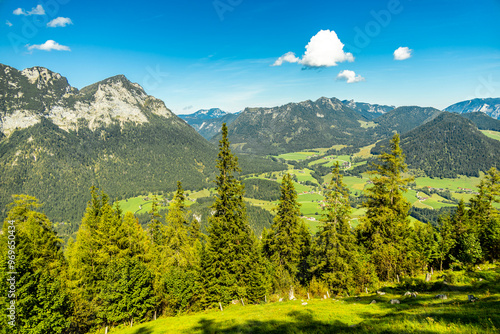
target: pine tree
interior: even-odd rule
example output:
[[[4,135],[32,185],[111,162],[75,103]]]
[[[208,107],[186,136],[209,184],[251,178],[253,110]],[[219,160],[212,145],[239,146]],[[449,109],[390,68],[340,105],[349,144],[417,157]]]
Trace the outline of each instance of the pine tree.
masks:
[[[155,195],[153,198],[151,211],[149,212],[150,216],[150,220],[148,224],[148,229],[152,243],[157,246],[162,246],[165,242],[165,228],[160,219],[161,217],[159,213],[158,201]]]
[[[351,230],[349,221],[351,209],[349,198],[349,192],[343,181],[343,177],[340,171],[338,161],[334,166],[332,173],[332,179],[325,192],[325,204],[323,208],[323,215],[320,228],[313,241],[312,251],[310,259],[312,273],[315,277],[326,282],[331,290],[338,293],[345,291],[363,290],[366,285],[364,274],[361,278],[359,275],[361,267],[367,265],[360,262],[359,248],[355,237]]]
[[[450,250],[450,256],[452,260],[461,262],[466,265],[472,265],[478,262],[482,257],[482,252],[479,240],[477,226],[471,223],[468,211],[465,206],[463,199],[458,203],[459,204],[455,213],[452,217],[451,222],[455,243],[454,247]]]
[[[124,273],[128,273],[131,265],[140,267],[140,272],[144,272],[145,263],[149,261],[148,251],[151,244],[148,240],[147,236],[131,213],[127,213],[124,218],[120,208],[111,206],[105,193],[101,192],[100,197],[97,190],[94,186],[91,190],[91,199],[89,203],[75,242],[71,242],[68,248],[69,274],[73,298],[78,307],[75,313],[75,319],[80,331],[86,331],[93,327],[115,325],[121,320],[115,309],[119,304],[128,303],[131,298],[131,294],[138,293],[145,297],[140,301],[149,311],[154,312],[151,304],[156,301],[148,291],[154,289],[148,280],[143,287],[137,283],[137,291],[127,293],[123,292],[124,287],[118,283],[132,282],[135,278],[130,275],[123,277]],[[130,319],[142,319],[147,312],[137,311],[132,311]]]
[[[177,314],[189,310],[196,309],[199,300],[200,288],[200,284],[199,269],[201,253],[201,241],[198,221],[194,220],[190,223],[188,218],[191,214],[187,210],[185,203],[186,198],[182,186],[181,182],[177,182],[177,190],[169,207],[168,213],[166,217],[167,226],[166,233],[166,253],[168,256],[166,260],[167,266],[166,272],[162,277],[162,282],[165,293],[165,302],[168,314]]]
[[[413,271],[413,259],[409,257],[411,253],[408,243],[411,236],[409,225],[408,212],[411,205],[402,194],[407,191],[406,186],[413,178],[404,178],[402,174],[408,169],[404,161],[405,157],[399,145],[400,141],[400,136],[396,133],[391,141],[391,151],[380,154],[380,163],[374,164],[375,170],[369,171],[373,185],[366,190],[367,201],[363,204],[367,209],[366,215],[362,220],[359,233],[360,239],[370,252],[380,278],[385,279],[395,279],[399,275]]]
[[[478,194],[470,200],[470,206],[469,215],[471,223],[477,227],[478,235],[484,255],[485,260],[493,261],[500,258],[500,217],[499,210],[492,205],[500,202],[500,172],[493,167],[488,172],[478,187]]]
[[[451,250],[454,246],[456,242],[451,221],[451,217],[448,215],[439,218],[438,225],[439,235],[438,233],[437,258],[439,262],[441,272],[445,263],[449,262],[449,255]]]
[[[202,273],[206,304],[210,306],[219,303],[228,303],[232,300],[244,298],[256,302],[265,296],[250,295],[249,290],[252,284],[258,284],[264,280],[258,273],[262,265],[258,263],[256,241],[247,221],[245,204],[243,200],[244,189],[241,183],[234,174],[240,171],[237,158],[231,153],[230,146],[227,136],[227,127],[225,122],[222,127],[222,139],[219,143],[219,152],[217,160],[217,166],[219,174],[216,178],[216,192],[215,201],[212,207],[213,215],[209,218],[208,239],[202,258]]]
[[[7,218],[3,225],[3,232],[0,236],[0,304],[3,310],[7,310],[11,301],[15,300],[15,319],[8,319],[5,311],[0,317],[0,333],[63,333],[69,331],[71,324],[73,307],[65,281],[67,266],[62,253],[61,243],[53,229],[52,224],[44,214],[36,211],[40,206],[36,198],[25,195],[14,195],[14,201],[10,206]],[[10,288],[10,283],[15,283],[15,294]],[[15,281],[6,281],[12,277]],[[14,260],[9,264],[8,259]]]
[[[283,176],[281,187],[281,194],[277,208],[275,209],[277,213],[271,226],[271,230],[267,234],[264,243],[264,250],[266,255],[276,267],[277,274],[275,278],[277,286],[274,288],[283,289],[289,288],[298,279],[299,267],[303,258],[302,250],[303,242],[301,234],[301,228],[303,223],[300,219],[300,205],[297,200],[297,194],[291,177],[288,173]]]

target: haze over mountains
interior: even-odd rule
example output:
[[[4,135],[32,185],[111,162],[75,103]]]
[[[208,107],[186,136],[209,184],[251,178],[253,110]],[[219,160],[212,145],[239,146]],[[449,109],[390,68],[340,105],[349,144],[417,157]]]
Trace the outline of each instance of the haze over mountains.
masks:
[[[230,124],[238,117],[239,113],[228,113],[223,111],[218,108],[211,109],[205,109],[199,110],[193,114],[183,115],[178,116],[185,121],[195,129],[199,133],[206,139],[209,140],[221,131],[222,124],[225,123],[228,125]]]
[[[499,122],[483,113],[464,113],[472,122],[459,115],[450,115],[434,108],[381,106],[323,97],[318,99],[269,108],[247,108],[239,114],[229,114],[219,109],[201,110],[191,115],[181,115],[182,119],[171,112],[161,100],[147,94],[140,85],[131,82],[123,75],[114,76],[78,90],[70,85],[65,77],[41,67],[35,67],[21,71],[0,63],[0,206],[3,214],[12,194],[26,193],[40,198],[45,204],[44,211],[55,221],[77,221],[81,218],[91,185],[99,186],[114,198],[126,198],[152,192],[167,192],[173,190],[178,179],[186,189],[199,189],[211,186],[215,168],[218,136],[223,121],[228,124],[232,148],[238,153],[244,173],[261,173],[285,169],[282,164],[259,156],[275,155],[307,149],[345,145],[355,149],[389,138],[396,132],[403,134],[402,147],[408,151],[408,163],[432,176],[464,174],[473,175],[497,163],[499,142],[485,137],[478,129],[499,131]],[[477,104],[469,104],[462,111],[475,109]],[[427,147],[426,151],[419,150],[419,143]],[[257,156],[246,156],[241,153],[249,153]]]

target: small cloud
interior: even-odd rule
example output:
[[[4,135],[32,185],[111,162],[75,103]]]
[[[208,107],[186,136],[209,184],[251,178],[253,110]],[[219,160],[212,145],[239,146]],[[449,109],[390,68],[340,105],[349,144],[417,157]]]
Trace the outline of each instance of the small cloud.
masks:
[[[47,27],[64,27],[68,25],[72,25],[73,23],[71,19],[70,18],[58,17],[54,19],[47,23]]]
[[[7,26],[11,27],[14,25],[9,21],[7,19],[6,24]]]
[[[48,40],[44,43],[39,45],[26,45],[27,49],[30,51],[37,50],[50,51],[54,50],[61,51],[71,51],[69,47],[67,46],[61,45],[56,42],[52,40]]]
[[[193,107],[192,105],[188,106],[187,106],[183,108],[183,111],[191,110]]]
[[[394,51],[394,60],[405,60],[410,58],[413,51],[414,50],[407,48],[409,47],[400,47]]]
[[[15,9],[13,12],[14,15],[22,15],[26,16],[35,15],[44,15],[46,14],[44,9],[43,6],[39,4],[37,7],[32,8],[32,10],[28,12],[27,13],[24,9],[20,8]]]
[[[295,56],[294,52],[288,52],[276,60],[273,66],[280,66],[285,62],[294,63],[298,63],[310,68],[315,68],[337,66],[337,63],[348,61],[353,63],[354,59],[352,53],[344,52],[343,48],[344,44],[340,40],[334,30],[321,30],[314,36],[311,39],[307,45],[305,52],[301,59]]]
[[[18,8],[14,10],[13,13],[15,15],[27,15],[27,13],[22,8]]]
[[[299,63],[300,61],[300,59],[295,56],[295,53],[291,52],[289,52],[278,58],[272,66],[281,66],[284,62],[293,63]]]
[[[365,78],[361,77],[363,76],[358,75],[353,71],[349,70],[346,70],[342,71],[338,74],[336,79],[339,80],[345,81],[348,83],[355,83],[363,81],[365,81]]]

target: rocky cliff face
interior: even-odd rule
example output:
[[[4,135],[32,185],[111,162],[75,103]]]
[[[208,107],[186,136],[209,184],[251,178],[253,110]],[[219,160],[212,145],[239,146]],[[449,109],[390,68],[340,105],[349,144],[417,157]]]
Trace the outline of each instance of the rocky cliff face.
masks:
[[[175,115],[166,107],[162,101],[146,94],[140,85],[131,82],[122,75],[116,76],[91,85],[79,90],[70,86],[66,78],[43,67],[34,67],[20,71],[5,65],[0,65],[0,130],[5,136],[9,136],[15,129],[22,129],[39,123],[42,117],[50,119],[55,125],[65,130],[75,130],[84,125],[92,130],[104,125],[115,123],[124,124],[128,122],[136,124],[143,124],[149,122],[152,115],[157,115],[169,119]]]

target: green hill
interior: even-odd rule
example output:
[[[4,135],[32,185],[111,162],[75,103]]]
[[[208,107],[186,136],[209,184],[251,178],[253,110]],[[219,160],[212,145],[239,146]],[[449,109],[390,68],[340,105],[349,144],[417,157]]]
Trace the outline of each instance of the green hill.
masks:
[[[454,177],[458,175],[479,176],[480,171],[486,171],[492,167],[500,167],[500,146],[497,141],[482,134],[473,123],[457,114],[445,112],[433,120],[401,136],[401,147],[406,156],[406,161],[410,168],[423,170],[429,177]],[[388,145],[388,141],[381,141],[372,150],[372,154],[379,154],[384,146]]]
[[[380,126],[375,129],[379,134],[386,136],[390,136],[395,132],[403,134],[417,127],[430,121],[442,113],[440,110],[433,108],[425,108],[414,106],[405,106],[403,107],[399,107],[384,114],[375,119],[374,122]]]

